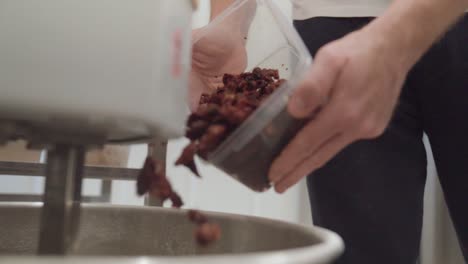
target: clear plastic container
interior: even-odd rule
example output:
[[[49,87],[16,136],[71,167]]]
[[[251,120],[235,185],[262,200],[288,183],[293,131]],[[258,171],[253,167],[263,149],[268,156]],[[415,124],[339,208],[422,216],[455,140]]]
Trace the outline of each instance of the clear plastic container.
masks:
[[[306,121],[293,119],[288,113],[286,109],[289,96],[311,64],[311,56],[291,22],[271,0],[238,0],[214,20],[198,34],[194,41],[199,41],[206,37],[210,37],[210,33],[217,34],[216,27],[223,23],[233,23],[234,19],[242,13],[252,17],[246,38],[246,44],[248,65],[245,71],[250,71],[256,67],[278,69],[281,78],[289,80],[277,90],[238,128],[212,153],[208,157],[208,162],[224,171],[254,191],[263,191],[269,188],[268,173],[270,165],[274,159],[303,125]]]

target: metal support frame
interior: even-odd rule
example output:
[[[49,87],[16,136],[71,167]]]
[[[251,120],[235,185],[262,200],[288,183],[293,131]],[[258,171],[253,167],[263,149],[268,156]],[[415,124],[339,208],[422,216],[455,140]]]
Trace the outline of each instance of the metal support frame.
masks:
[[[38,253],[43,255],[55,254],[65,255],[73,246],[79,223],[81,197],[82,177],[85,155],[85,148],[81,146],[63,145],[59,144],[52,147],[48,150],[47,156],[45,189],[41,214],[41,220]]]
[[[100,194],[99,196],[86,196],[82,197],[82,202],[89,203],[109,203],[111,200],[111,189],[113,180],[135,181],[140,169],[119,168],[107,167],[87,166],[84,167],[83,178],[102,180]],[[0,161],[0,176],[20,176],[43,177],[45,176],[46,164],[38,163],[14,162],[4,162]],[[41,194],[36,195],[34,194],[0,194],[0,201],[5,202],[35,202],[42,201],[43,195]]]
[[[107,167],[89,166],[85,166],[83,173],[83,178],[95,179],[108,180],[128,180],[132,181],[136,179],[140,169],[119,168]],[[15,176],[34,176],[43,177],[45,174],[46,164],[40,163],[11,162],[4,162],[0,161],[0,175]]]

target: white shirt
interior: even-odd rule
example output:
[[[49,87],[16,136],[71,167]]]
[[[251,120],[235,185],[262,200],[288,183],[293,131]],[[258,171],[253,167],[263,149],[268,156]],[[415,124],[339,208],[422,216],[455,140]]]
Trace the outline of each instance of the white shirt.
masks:
[[[337,17],[373,17],[378,16],[384,12],[384,11],[389,5],[392,0],[292,0],[293,6],[293,18],[299,20],[320,16]]]

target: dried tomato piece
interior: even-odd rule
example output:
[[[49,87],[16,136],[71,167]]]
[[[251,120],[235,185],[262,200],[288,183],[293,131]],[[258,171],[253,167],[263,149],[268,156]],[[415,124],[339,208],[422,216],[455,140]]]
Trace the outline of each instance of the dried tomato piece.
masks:
[[[147,157],[137,179],[137,194],[142,195],[149,192],[153,196],[157,197],[163,202],[168,199],[171,200],[173,207],[179,208],[183,205],[183,201],[179,195],[173,191],[172,187],[165,174],[165,168],[164,164],[159,163],[150,157]]]
[[[172,207],[176,208],[180,208],[184,205],[183,201],[179,195],[176,192],[172,191],[169,197],[170,201],[171,199]]]
[[[212,223],[204,223],[200,225],[199,225],[197,229],[195,234],[198,244],[202,246],[206,246],[220,239],[221,235],[221,229],[218,224]]]
[[[197,242],[200,246],[206,246],[220,239],[221,235],[221,229],[218,224],[209,222],[207,217],[199,211],[195,210],[189,210],[187,215],[190,221],[197,225],[195,232],[195,238]]]
[[[185,134],[187,138],[188,138],[191,140],[195,140],[201,137],[209,126],[211,124],[210,123],[204,120],[195,120],[188,126]]]
[[[252,108],[248,107],[240,108],[232,106],[228,106],[221,109],[221,113],[225,118],[228,123],[235,126],[240,125],[251,113],[252,112]]]
[[[184,148],[184,149],[181,155],[177,160],[175,164],[178,165],[183,165],[190,169],[196,176],[200,177],[194,159],[194,157],[197,151],[198,147],[198,146],[197,142],[193,142]]]
[[[268,84],[268,82],[264,80],[258,80],[255,82],[255,86],[258,88],[262,88],[262,89],[266,87]]]
[[[222,104],[223,102],[223,107],[227,105],[229,105],[233,104],[236,99],[237,99],[237,95],[235,93],[231,92],[227,93],[225,93],[223,97]],[[222,111],[222,108],[221,109]]]
[[[200,97],[199,104],[205,104],[209,102],[210,96],[211,95],[206,94],[202,94]]]
[[[223,80],[223,83],[225,86],[231,81],[235,78],[234,75],[228,74],[224,74],[223,77],[222,82]]]
[[[196,112],[193,115],[195,116],[192,118],[196,118],[209,121],[215,116],[219,113],[219,106],[215,104],[209,103],[208,104],[204,104],[200,105],[199,106]]]
[[[203,94],[200,99],[198,108],[188,119],[187,124],[186,137],[191,140],[191,144],[185,149],[176,163],[178,165],[184,165],[198,175],[196,167],[192,157],[197,154],[206,160],[210,152],[214,151],[222,142],[226,138],[248,118],[285,80],[279,79],[279,71],[275,69],[262,69],[257,67],[250,72],[245,72],[237,75],[231,74],[224,74],[222,78],[223,86],[208,94]]]
[[[265,77],[278,80],[279,78],[279,71],[274,69],[260,69],[261,73],[262,71],[262,76]],[[254,70],[255,72],[255,69]]]
[[[151,195],[155,196],[159,198],[163,201],[171,197],[172,192],[172,188],[165,176],[160,176],[158,175],[151,185],[150,190]]]
[[[207,130],[206,132],[201,138],[199,142],[198,153],[202,157],[206,159],[207,155],[216,148],[226,135],[227,128],[223,125],[211,125]]]
[[[154,160],[149,157],[145,160],[143,168],[141,169],[139,174],[137,178],[137,193],[138,195],[142,195],[148,192],[151,186],[152,178],[152,177],[156,176],[154,174],[156,167]]]
[[[189,218],[191,222],[198,224],[202,224],[207,222],[208,221],[207,217],[200,212],[196,210],[189,210],[188,213]]]
[[[253,69],[252,72],[252,73],[255,77],[255,78],[259,79],[263,77],[263,72],[261,68],[257,67]]]
[[[237,90],[235,90],[239,93],[240,93],[247,90],[252,90],[250,89],[249,88],[249,83],[247,81],[243,80],[241,80],[238,84]],[[252,87],[252,89],[255,89],[255,87]]]

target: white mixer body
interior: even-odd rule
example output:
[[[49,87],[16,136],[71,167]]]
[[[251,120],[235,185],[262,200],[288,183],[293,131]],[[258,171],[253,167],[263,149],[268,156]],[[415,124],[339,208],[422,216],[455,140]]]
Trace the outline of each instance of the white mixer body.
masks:
[[[95,135],[109,141],[127,141],[155,137],[165,139],[182,135],[188,110],[186,101],[190,63],[192,1],[156,0],[1,0],[0,5],[0,130],[4,140],[17,136],[48,141],[48,135],[65,138],[69,135]]]

